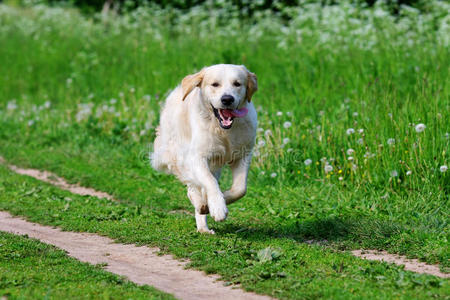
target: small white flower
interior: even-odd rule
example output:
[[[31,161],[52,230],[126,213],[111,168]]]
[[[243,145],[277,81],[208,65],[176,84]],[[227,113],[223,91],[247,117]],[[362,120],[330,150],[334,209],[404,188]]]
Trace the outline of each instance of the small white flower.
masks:
[[[305,165],[307,166],[311,164],[312,162],[312,160],[310,159],[306,159],[304,162]]]
[[[393,170],[390,172],[390,176],[393,177],[397,177],[398,175],[398,174],[397,170]]]
[[[407,177],[408,176],[412,174],[412,171],[408,170],[406,173]]]
[[[364,129],[358,129],[358,133],[361,134],[364,132]]]
[[[348,154],[346,155],[351,155],[355,153],[355,150],[351,148],[349,148],[346,153]]]
[[[286,121],[285,123],[284,121],[283,127],[286,128],[286,129],[291,127],[292,125],[292,123],[288,121]]]
[[[325,164],[324,171],[327,173],[333,171],[333,166],[327,164],[326,166]]]
[[[9,101],[7,105],[7,110],[11,111],[17,109],[18,105],[17,107],[16,100],[14,99],[10,101]]]
[[[270,176],[272,177],[270,178],[275,178],[277,175],[278,174],[274,172],[273,173],[272,172]]]
[[[447,165],[443,165],[441,166],[440,167],[440,171],[441,173],[445,173],[448,169]]]
[[[280,111],[279,111],[275,114],[278,116],[282,116],[284,114]]]
[[[287,112],[286,113],[287,116],[292,116],[292,112],[289,111]]]
[[[423,132],[426,129],[426,125],[422,123],[420,123],[416,125],[415,128],[416,132],[419,133]]]
[[[290,139],[288,138],[284,138],[283,140],[283,144],[286,144],[290,142]]]
[[[364,141],[362,138],[359,138],[357,141],[358,144],[361,145],[365,142]]]
[[[44,104],[44,106],[46,109],[50,108],[51,104],[51,102],[50,101],[46,101]]]
[[[34,125],[35,121],[33,120],[29,120],[27,123],[28,126],[30,127]]]
[[[348,159],[349,161],[353,161],[354,160],[353,156],[349,156]]]
[[[257,147],[262,147],[266,145],[264,144],[266,144],[264,140],[260,140],[257,145],[259,146]]]
[[[264,135],[267,136],[271,136],[272,135],[272,131],[269,129],[265,131]]]
[[[259,128],[261,127],[257,128],[257,131],[258,133],[264,131],[263,128]]]
[[[387,140],[387,144],[390,145],[394,145],[395,143],[395,139],[394,138],[390,138]]]
[[[342,181],[344,179],[341,175],[338,179],[340,181]]]
[[[354,112],[353,114],[353,118],[354,116],[355,118],[359,115],[358,112]]]
[[[355,134],[355,130],[352,128],[350,128],[346,130],[346,134],[349,135],[353,134],[354,132]]]
[[[116,103],[117,103],[117,99],[113,98],[110,100],[110,104],[112,104],[112,105]]]

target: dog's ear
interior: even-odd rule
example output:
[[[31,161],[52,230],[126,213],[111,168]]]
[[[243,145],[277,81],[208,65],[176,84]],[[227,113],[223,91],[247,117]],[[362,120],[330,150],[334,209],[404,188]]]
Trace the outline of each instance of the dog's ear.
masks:
[[[246,98],[248,102],[250,102],[254,93],[258,90],[257,80],[257,76],[253,73],[248,70],[245,66],[242,66],[245,70],[247,73],[247,81]]]
[[[202,69],[202,70],[194,74],[189,75],[184,78],[183,79],[181,84],[182,88],[183,96],[182,100],[184,101],[188,94],[196,87],[200,86],[202,82],[204,75],[204,69]]]

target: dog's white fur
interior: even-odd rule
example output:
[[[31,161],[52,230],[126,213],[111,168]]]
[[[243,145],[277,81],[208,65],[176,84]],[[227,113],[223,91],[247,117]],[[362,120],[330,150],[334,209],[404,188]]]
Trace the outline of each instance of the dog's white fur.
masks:
[[[245,66],[221,64],[203,68],[200,72],[185,77],[180,85],[175,88],[167,98],[161,113],[160,123],[154,143],[154,151],[151,155],[152,166],[157,170],[173,174],[183,183],[187,185],[187,194],[195,209],[196,224],[198,232],[215,233],[207,227],[207,215],[208,211],[215,221],[222,221],[226,219],[228,212],[226,204],[232,203],[245,195],[247,187],[247,176],[255,141],[257,122],[257,115],[251,99],[253,94],[257,89],[256,75],[248,71]],[[230,108],[222,106],[221,99],[224,94],[233,96],[235,100],[231,108],[235,109],[248,108],[248,113],[245,117],[235,118],[230,129],[221,128],[211,106],[217,109]],[[233,178],[232,187],[223,193],[220,189],[218,181],[220,177],[222,167],[227,164],[231,167]]]

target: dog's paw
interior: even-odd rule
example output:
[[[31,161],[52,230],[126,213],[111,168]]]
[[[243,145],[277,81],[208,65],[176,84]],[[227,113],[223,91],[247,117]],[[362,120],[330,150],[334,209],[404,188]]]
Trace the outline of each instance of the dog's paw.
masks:
[[[217,205],[209,206],[209,209],[211,217],[217,222],[224,221],[226,218],[228,214],[228,210],[225,204],[221,205]]]
[[[199,233],[210,234],[214,235],[215,234],[214,230],[206,228],[202,228],[197,230]]]

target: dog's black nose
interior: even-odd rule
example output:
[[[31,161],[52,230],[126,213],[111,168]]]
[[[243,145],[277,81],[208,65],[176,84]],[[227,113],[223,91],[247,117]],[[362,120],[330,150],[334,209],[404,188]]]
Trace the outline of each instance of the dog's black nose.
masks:
[[[231,105],[234,101],[234,97],[230,95],[224,95],[221,97],[221,101],[223,105],[227,106]]]

